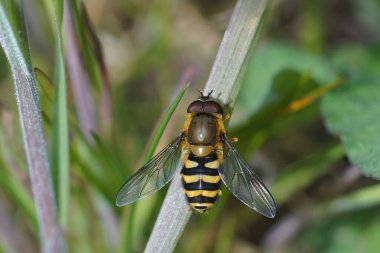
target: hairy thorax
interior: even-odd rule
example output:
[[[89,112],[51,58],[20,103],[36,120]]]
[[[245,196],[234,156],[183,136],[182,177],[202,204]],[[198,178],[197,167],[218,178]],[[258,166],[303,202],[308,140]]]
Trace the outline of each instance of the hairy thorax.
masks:
[[[217,121],[215,117],[211,115],[207,114],[200,114],[193,117],[190,123],[188,130],[188,141],[190,145],[191,151],[194,155],[203,157],[209,154],[213,151],[216,140],[217,133],[216,126]]]

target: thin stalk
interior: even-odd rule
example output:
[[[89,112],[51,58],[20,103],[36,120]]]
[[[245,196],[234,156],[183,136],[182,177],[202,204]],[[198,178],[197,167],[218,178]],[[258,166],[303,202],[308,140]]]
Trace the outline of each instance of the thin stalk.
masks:
[[[52,141],[50,153],[50,157],[53,171],[53,180],[58,201],[59,217],[59,223],[64,228],[66,227],[68,219],[69,197],[70,186],[69,169],[69,143],[68,128],[67,93],[66,95],[65,65],[63,55],[62,23],[63,21],[63,0],[53,0],[55,15],[56,55],[56,75],[55,82],[56,88],[54,104],[54,114],[52,134]]]
[[[94,145],[94,141],[90,132],[98,132],[98,126],[95,118],[94,101],[92,100],[89,77],[86,69],[83,63],[77,36],[73,21],[72,8],[69,6],[77,4],[72,1],[64,0],[64,8],[63,27],[65,43],[64,42],[65,52],[65,59],[67,63],[68,72],[70,79],[76,106],[78,113],[78,119],[80,128],[88,142]]]
[[[246,68],[247,62],[254,44],[261,30],[261,28],[266,16],[268,0],[238,0],[225,33],[206,85],[204,90],[206,94],[212,90],[212,96],[220,100],[220,102],[226,106],[231,110],[235,102],[241,83],[241,79],[244,75]]]
[[[165,129],[171,117],[188,88],[190,84],[186,84],[185,86],[179,93],[167,110],[167,112],[163,115],[161,122],[152,139],[152,141],[149,147],[144,160],[144,163],[146,163],[151,159],[158,144],[162,135],[163,135]]]
[[[13,77],[16,97],[20,119],[23,141],[27,159],[30,178],[40,231],[40,236],[42,252],[46,253],[53,252],[65,252],[64,239],[61,229],[57,223],[56,202],[55,204],[54,195],[46,147],[42,125],[38,93],[30,57],[26,32],[19,26],[13,24],[9,19],[13,13],[5,12],[3,2],[0,2],[0,43],[4,51],[10,65]]]
[[[212,90],[212,94],[226,109],[229,114],[232,110],[241,83],[240,81],[245,71],[246,62],[266,12],[267,0],[238,0],[229,24],[225,33],[217,55],[209,78],[204,90],[206,94]],[[176,245],[191,215],[191,211],[183,193],[181,178],[178,173],[173,179],[145,250],[146,253],[161,252],[173,252]]]

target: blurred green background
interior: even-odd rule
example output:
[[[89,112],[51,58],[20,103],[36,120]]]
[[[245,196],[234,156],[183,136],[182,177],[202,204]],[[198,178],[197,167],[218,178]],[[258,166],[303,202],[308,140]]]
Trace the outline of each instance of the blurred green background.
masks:
[[[218,205],[205,215],[193,215],[174,252],[239,252],[332,252],[378,252],[380,247],[380,187],[374,179],[380,176],[380,110],[380,46],[380,2],[376,0],[285,0],[272,2],[260,36],[250,58],[228,130],[230,135],[240,139],[236,146],[267,184],[278,204],[278,215],[272,220],[262,217],[237,200],[225,188]],[[198,96],[208,77],[213,61],[234,6],[234,1],[191,0],[183,1],[92,0],[84,2],[88,17],[84,13],[82,4],[71,5],[77,44],[88,86],[80,93],[72,83],[73,65],[70,45],[66,40],[65,57],[68,88],[70,161],[70,195],[68,224],[65,230],[69,252],[142,252],[147,241],[165,194],[165,189],[136,203],[134,215],[130,217],[131,205],[118,209],[114,204],[114,197],[124,181],[142,165],[153,132],[162,114],[185,83],[192,83],[168,125],[157,149],[161,149],[182,130],[186,106]],[[10,71],[4,54],[0,50],[0,252],[39,252],[38,231],[20,130]],[[23,3],[33,63],[37,70],[46,139],[50,150],[53,112],[55,46],[53,12],[44,1],[31,0]]]

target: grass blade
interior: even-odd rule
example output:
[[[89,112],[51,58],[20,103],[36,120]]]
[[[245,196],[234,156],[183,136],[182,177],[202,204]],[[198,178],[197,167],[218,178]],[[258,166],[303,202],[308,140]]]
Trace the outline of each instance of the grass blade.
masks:
[[[266,16],[267,0],[239,0],[237,3],[219,49],[207,83],[205,87],[205,94],[213,89],[213,95],[220,100],[223,104],[231,109],[233,105],[240,87],[241,81],[246,69],[247,61],[254,43],[259,33]]]
[[[148,162],[152,157],[154,152],[165,129],[171,117],[178,105],[189,86],[189,84],[187,84],[179,93],[172,103],[163,117],[159,126],[152,139],[151,145],[150,145],[145,158],[144,163]]]
[[[86,138],[86,140],[92,144],[95,143],[90,132],[98,132],[97,120],[95,119],[94,103],[92,95],[90,79],[85,66],[82,60],[81,49],[75,27],[75,21],[78,22],[78,18],[77,14],[75,1],[64,1],[64,14],[63,27],[65,34],[64,38],[65,40],[64,47],[65,45],[65,57],[67,62],[68,74],[71,81],[70,83],[72,88],[76,106],[78,113],[77,117],[81,130]],[[85,50],[89,50],[89,46],[84,46]]]
[[[0,3],[0,43],[5,53],[11,68],[14,82],[22,132],[24,147],[26,154],[34,199],[40,228],[40,233],[42,252],[65,252],[64,241],[63,234],[56,220],[56,204],[54,200],[54,193],[52,185],[49,164],[42,126],[38,94],[36,83],[31,62],[26,34],[20,22],[10,21],[9,17],[13,18],[18,16],[14,7],[12,11],[5,11],[4,6],[14,5],[12,1],[7,1],[6,5],[2,0]]]
[[[8,172],[5,163],[0,159],[1,172],[2,176],[0,178],[0,185],[4,191],[8,193],[14,201],[24,213],[28,219],[32,222],[33,230],[37,228],[38,223],[32,199],[21,183]]]
[[[66,226],[68,214],[69,190],[69,154],[68,131],[68,117],[66,95],[65,71],[63,55],[62,23],[63,21],[63,0],[54,0],[56,39],[56,75],[55,82],[56,86],[54,110],[54,115],[52,133],[52,140],[50,156],[53,172],[53,180],[56,191],[58,201],[59,217],[59,223],[64,227]]]
[[[257,35],[265,13],[267,4],[267,0],[239,0],[236,5],[229,24],[224,36],[210,75],[204,90],[206,94],[213,89],[213,95],[230,111],[231,111],[240,86],[240,80],[244,72],[248,56]],[[190,209],[183,193],[180,175],[179,174],[174,177],[169,189],[157,220],[145,250],[146,253],[155,252],[172,252],[191,215]]]

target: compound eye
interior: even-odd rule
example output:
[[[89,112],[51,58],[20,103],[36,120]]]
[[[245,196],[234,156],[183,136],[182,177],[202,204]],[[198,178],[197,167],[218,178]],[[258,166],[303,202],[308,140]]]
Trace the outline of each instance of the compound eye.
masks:
[[[202,112],[203,110],[204,102],[200,101],[197,100],[197,101],[192,102],[188,107],[187,112],[190,113],[195,113]]]
[[[204,112],[207,113],[214,113],[223,114],[223,110],[222,108],[217,102],[213,101],[206,101],[204,104]]]

